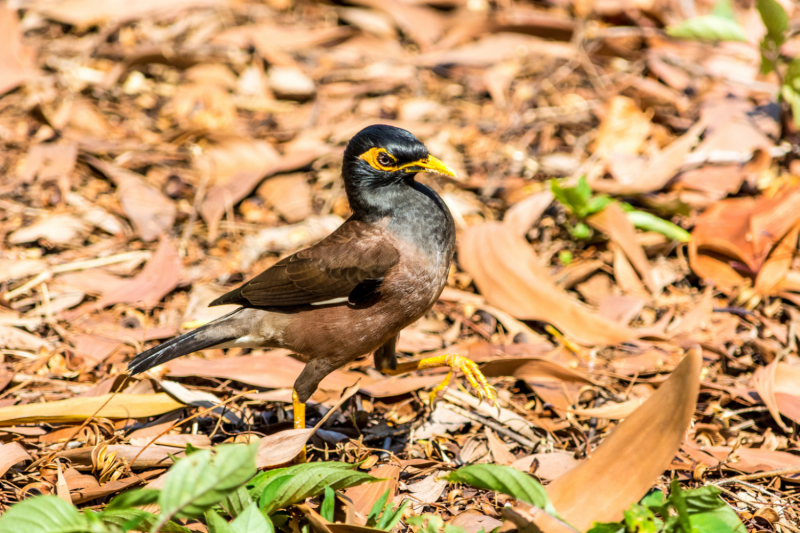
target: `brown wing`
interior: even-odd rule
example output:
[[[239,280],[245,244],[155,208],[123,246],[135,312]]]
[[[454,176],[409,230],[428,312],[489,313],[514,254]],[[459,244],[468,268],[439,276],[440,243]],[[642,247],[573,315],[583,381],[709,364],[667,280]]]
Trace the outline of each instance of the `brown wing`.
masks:
[[[362,300],[365,292],[376,291],[389,268],[398,262],[400,254],[381,230],[361,222],[348,220],[333,233],[315,246],[300,251],[280,261],[241,287],[215,300],[209,305],[236,304],[256,307],[293,306],[316,304],[348,297],[352,294]]]

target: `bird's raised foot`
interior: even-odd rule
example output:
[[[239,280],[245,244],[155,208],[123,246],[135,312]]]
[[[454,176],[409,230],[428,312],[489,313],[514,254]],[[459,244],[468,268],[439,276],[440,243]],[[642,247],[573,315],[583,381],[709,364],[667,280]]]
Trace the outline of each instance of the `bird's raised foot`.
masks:
[[[486,399],[492,405],[496,405],[496,400],[497,396],[496,391],[487,381],[475,362],[465,357],[458,354],[446,354],[438,357],[424,360],[427,366],[447,366],[452,369],[447,375],[441,384],[435,387],[430,394],[430,403],[432,405],[439,392],[445,389],[451,380],[454,371],[461,371],[465,377],[477,394],[480,400]],[[431,364],[430,359],[441,359],[440,363],[436,365]]]

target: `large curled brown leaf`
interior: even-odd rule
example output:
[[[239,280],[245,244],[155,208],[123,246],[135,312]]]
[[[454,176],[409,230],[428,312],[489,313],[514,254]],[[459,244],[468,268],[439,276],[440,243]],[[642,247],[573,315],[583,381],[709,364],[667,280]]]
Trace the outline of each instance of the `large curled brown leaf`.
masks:
[[[512,232],[508,226],[498,223],[488,223],[469,228],[459,243],[459,261],[466,271],[472,275],[482,295],[493,305],[512,314],[515,318],[548,322],[579,343],[590,345],[609,345],[627,341],[638,337],[635,330],[600,316],[570,296],[555,284],[526,241]]]
[[[753,375],[752,385],[756,390],[776,422],[786,433],[791,432],[780,416],[782,415],[800,424],[800,367],[794,366],[776,360],[765,367],[759,367]]]
[[[753,280],[760,294],[769,294],[781,290],[781,283],[789,271],[789,267],[796,251],[800,219],[800,187],[789,187],[770,197],[764,196],[727,199],[714,204],[698,218],[689,246],[690,267],[701,277],[713,281],[717,287],[727,290],[741,285],[748,279]]]
[[[618,425],[584,463],[547,485],[547,491],[555,508],[564,519],[581,530],[586,530],[595,522],[619,521],[625,509],[645,495],[655,480],[671,462],[684,439],[696,405],[702,362],[702,350],[694,347],[670,376],[646,402]]]

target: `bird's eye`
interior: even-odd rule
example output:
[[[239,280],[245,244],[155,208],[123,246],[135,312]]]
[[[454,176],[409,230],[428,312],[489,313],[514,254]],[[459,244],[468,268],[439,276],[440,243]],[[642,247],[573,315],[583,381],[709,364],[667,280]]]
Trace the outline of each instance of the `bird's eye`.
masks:
[[[382,165],[385,166],[389,166],[393,164],[394,162],[392,158],[387,153],[383,152],[382,152],[378,154],[377,158],[377,162]]]

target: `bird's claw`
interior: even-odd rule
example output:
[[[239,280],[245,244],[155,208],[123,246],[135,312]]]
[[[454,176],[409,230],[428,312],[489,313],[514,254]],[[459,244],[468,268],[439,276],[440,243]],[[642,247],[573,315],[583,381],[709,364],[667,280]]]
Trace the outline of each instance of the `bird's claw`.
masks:
[[[465,357],[458,354],[446,354],[444,364],[450,367],[451,371],[447,375],[441,384],[434,388],[430,394],[430,403],[432,405],[438,393],[444,389],[449,383],[455,370],[460,370],[477,394],[480,401],[486,399],[492,406],[496,405],[496,400],[497,396],[495,388],[489,385],[485,377],[478,367],[476,363]]]

